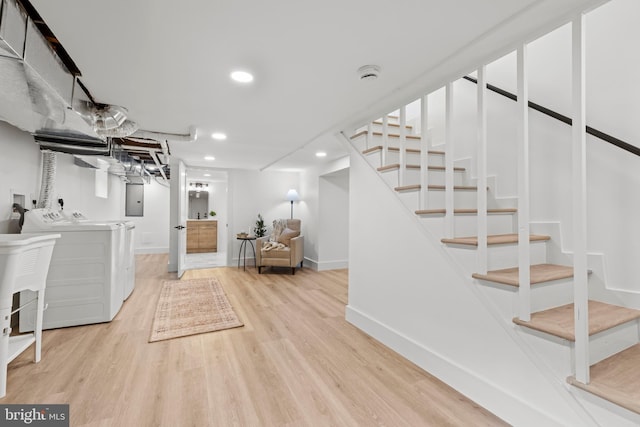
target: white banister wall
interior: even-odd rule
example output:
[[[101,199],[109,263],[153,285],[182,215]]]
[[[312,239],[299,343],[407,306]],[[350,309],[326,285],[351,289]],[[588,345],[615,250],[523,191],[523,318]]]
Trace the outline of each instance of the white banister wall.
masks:
[[[588,323],[589,315],[588,311],[587,240],[586,142],[585,61],[585,16],[581,14],[572,21],[572,81],[573,119],[572,136],[573,157],[572,178],[573,230],[574,252],[573,262],[574,272],[574,310],[575,332],[575,371],[576,379],[585,384],[589,384],[589,328]]]
[[[487,93],[486,84],[486,66],[482,66],[478,70],[477,101],[477,169],[478,178],[477,207],[478,212],[477,219],[477,237],[478,241],[477,254],[478,263],[477,272],[481,274],[486,274],[488,269],[487,226],[487,191],[484,191],[487,187],[487,108],[486,97]]]
[[[527,58],[527,45],[521,45],[517,51],[517,63],[518,97],[517,101],[518,117],[518,133],[517,138],[518,146],[518,246],[519,288],[519,319],[525,321],[529,321],[531,317],[530,288],[530,245],[529,241],[530,229],[530,214],[529,204],[530,200],[529,177],[529,122]]]

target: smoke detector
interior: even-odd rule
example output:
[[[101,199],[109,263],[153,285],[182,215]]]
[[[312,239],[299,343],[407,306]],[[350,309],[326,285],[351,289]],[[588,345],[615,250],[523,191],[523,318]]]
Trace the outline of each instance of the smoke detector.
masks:
[[[358,75],[359,75],[361,80],[368,81],[374,80],[378,78],[380,71],[380,67],[376,65],[364,65],[357,70]]]

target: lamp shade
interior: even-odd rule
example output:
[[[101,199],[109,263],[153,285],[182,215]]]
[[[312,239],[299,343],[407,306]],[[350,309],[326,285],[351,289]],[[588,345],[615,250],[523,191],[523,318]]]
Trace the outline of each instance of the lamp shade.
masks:
[[[286,196],[286,200],[289,201],[293,202],[294,201],[299,201],[300,199],[298,192],[294,189],[289,189]]]

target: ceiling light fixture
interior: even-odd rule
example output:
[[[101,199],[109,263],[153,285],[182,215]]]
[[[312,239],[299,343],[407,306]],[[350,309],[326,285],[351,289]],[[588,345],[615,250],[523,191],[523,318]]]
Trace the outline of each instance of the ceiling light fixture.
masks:
[[[219,132],[215,132],[211,134],[211,137],[216,140],[225,140],[227,139],[227,135],[223,133]]]
[[[215,160],[215,157],[213,156],[206,156],[205,155],[204,160],[211,161]]]
[[[211,175],[207,173],[206,173],[202,176],[206,177],[210,177]]]
[[[321,157],[326,157],[327,155],[327,153],[323,151],[319,151],[315,153],[316,157],[323,158]]]
[[[248,72],[244,71],[233,71],[230,76],[233,80],[237,82],[244,83],[248,83],[252,82],[254,78],[252,74]]]

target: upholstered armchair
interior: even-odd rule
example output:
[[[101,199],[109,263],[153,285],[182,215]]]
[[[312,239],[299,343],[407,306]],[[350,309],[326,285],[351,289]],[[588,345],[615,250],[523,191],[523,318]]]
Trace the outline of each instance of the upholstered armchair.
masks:
[[[300,235],[301,231],[301,219],[275,220],[272,235],[263,237],[257,239],[256,254],[256,265],[260,275],[262,272],[262,268],[267,266],[276,267],[287,267],[291,268],[291,274],[295,274],[295,269],[298,265],[302,267],[304,252],[304,236]]]

